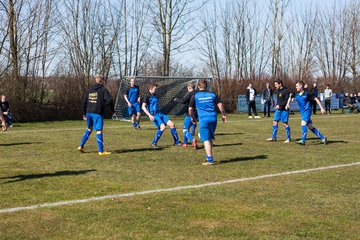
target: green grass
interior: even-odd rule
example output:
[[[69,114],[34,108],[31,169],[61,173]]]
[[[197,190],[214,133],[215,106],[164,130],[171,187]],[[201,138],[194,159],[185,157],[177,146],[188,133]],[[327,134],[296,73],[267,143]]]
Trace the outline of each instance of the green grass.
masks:
[[[166,131],[159,143],[160,149],[156,150],[149,147],[156,130],[149,121],[142,121],[143,131],[134,131],[128,122],[106,121],[104,131],[105,149],[114,152],[108,156],[98,156],[94,132],[85,147],[86,153],[82,154],[75,150],[86,127],[83,121],[72,121],[17,124],[10,130],[0,134],[0,209],[117,194],[208,183],[299,170],[359,162],[360,114],[334,114],[330,116],[313,116],[314,125],[329,139],[329,145],[324,145],[310,133],[305,147],[294,143],[284,144],[285,134],[283,127],[279,128],[277,143],[269,143],[264,140],[272,134],[271,119],[249,120],[242,115],[230,115],[228,124],[218,123],[217,134],[214,149],[214,158],[218,164],[206,167],[201,164],[205,159],[204,149],[197,150],[172,146],[170,131]],[[355,166],[227,184],[223,185],[169,192],[156,193],[125,198],[117,198],[78,204],[0,214],[0,239],[357,239],[360,235],[360,165]],[[293,140],[301,136],[300,118],[297,114],[290,118]],[[175,118],[181,136],[182,118]]]

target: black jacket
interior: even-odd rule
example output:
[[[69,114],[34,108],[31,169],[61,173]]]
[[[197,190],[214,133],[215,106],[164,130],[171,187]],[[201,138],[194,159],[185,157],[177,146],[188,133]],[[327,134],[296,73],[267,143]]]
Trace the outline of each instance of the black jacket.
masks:
[[[249,102],[250,96],[250,90],[251,89],[247,88],[245,98],[246,96],[246,101]],[[257,93],[256,89],[254,88],[253,87],[254,91],[254,100],[252,101],[256,101],[255,100]]]
[[[284,88],[278,89],[277,96],[277,104],[275,105],[279,105],[280,109],[281,110],[285,110],[285,108],[287,104],[287,102],[290,96],[290,94],[287,88],[283,87]]]
[[[195,93],[195,91],[191,91],[193,92],[190,92],[181,99],[177,99],[177,98],[174,100],[175,102],[180,103],[185,105],[187,110],[188,110],[190,101],[192,97]],[[186,115],[189,115],[189,113],[190,112],[186,111]],[[195,112],[196,114],[196,111]]]
[[[114,106],[111,95],[110,94],[106,88],[101,84],[95,84],[97,85],[92,86],[85,95],[83,101],[83,114],[86,115],[86,113],[93,113],[101,115],[103,115],[106,106],[110,106],[112,112],[114,112]]]
[[[0,102],[1,104],[1,108],[2,112],[6,112],[10,111],[9,102],[7,101],[3,102]]]
[[[268,91],[267,87],[263,92],[263,100],[266,102],[271,102],[273,99],[273,91],[270,87],[269,91]]]

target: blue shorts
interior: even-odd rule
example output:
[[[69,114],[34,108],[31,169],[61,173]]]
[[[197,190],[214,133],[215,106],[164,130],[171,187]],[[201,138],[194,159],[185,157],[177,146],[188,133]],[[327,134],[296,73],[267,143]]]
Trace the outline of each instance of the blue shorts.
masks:
[[[191,120],[191,117],[187,115],[186,115],[184,119],[183,129],[185,130],[189,130],[193,124]]]
[[[170,120],[167,115],[160,113],[154,115],[154,119],[153,124],[159,129],[161,124],[165,124],[166,125],[169,120]]]
[[[310,111],[306,111],[302,113],[301,114],[302,121],[304,121],[308,123],[306,124],[310,124],[312,123],[311,116],[311,108]]]
[[[131,117],[134,113],[135,114],[141,112],[140,108],[140,104],[137,102],[135,103],[133,103],[131,107],[128,107],[128,112]]]
[[[284,123],[288,123],[289,117],[289,111],[287,110],[277,110],[279,109],[275,110],[274,119],[274,121],[279,122],[280,120]]]
[[[103,116],[98,114],[91,113],[87,113],[86,115],[87,121],[87,126],[89,129],[91,128],[96,131],[99,131],[103,129]]]
[[[215,132],[217,124],[217,121],[213,122],[208,122],[200,121],[199,127],[200,139],[202,142],[206,141],[210,141],[211,139],[215,139]]]

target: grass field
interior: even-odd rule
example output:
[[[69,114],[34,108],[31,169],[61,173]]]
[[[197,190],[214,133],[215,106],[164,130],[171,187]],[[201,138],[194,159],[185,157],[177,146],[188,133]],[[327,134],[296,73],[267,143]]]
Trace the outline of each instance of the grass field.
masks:
[[[203,166],[205,152],[203,148],[197,150],[173,146],[170,131],[166,131],[159,143],[160,149],[151,149],[150,144],[156,130],[149,121],[142,121],[143,130],[134,131],[128,122],[106,120],[104,132],[105,149],[114,152],[108,156],[98,156],[94,132],[85,147],[86,153],[82,154],[76,150],[85,128],[85,123],[81,121],[72,121],[16,124],[8,131],[0,134],[0,239],[359,239],[360,233],[360,127],[360,114],[333,114],[329,116],[313,116],[314,125],[329,139],[329,145],[324,145],[310,133],[306,146],[301,146],[294,143],[284,144],[285,134],[283,127],[279,128],[277,143],[269,143],[264,140],[271,135],[271,119],[248,120],[246,115],[229,115],[229,122],[225,124],[218,123],[217,134],[214,149],[214,157],[217,164],[213,166]],[[301,136],[300,118],[297,113],[290,120],[293,140]],[[69,200],[61,206],[35,206],[46,203],[56,203]],[[181,136],[182,118],[175,118]],[[10,208],[34,206],[34,210],[20,208],[11,213]],[[224,182],[218,185],[201,185],[201,184]],[[339,166],[335,168],[319,169],[319,167]],[[72,200],[86,200],[82,204]],[[106,196],[103,200],[91,198]],[[315,171],[293,172],[310,169]],[[355,163],[349,167],[341,165]],[[239,181],[223,182],[235,179]],[[191,186],[187,188],[176,187]]]

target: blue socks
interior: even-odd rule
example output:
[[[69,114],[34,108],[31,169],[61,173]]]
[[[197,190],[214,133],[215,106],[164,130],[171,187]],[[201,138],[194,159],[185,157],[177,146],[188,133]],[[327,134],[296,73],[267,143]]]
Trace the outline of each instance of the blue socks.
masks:
[[[306,125],[302,125],[302,142],[304,142],[305,143],[308,131],[308,129]]]
[[[98,134],[97,135],[97,141],[99,152],[104,152],[103,148],[104,146],[103,141],[103,137],[102,133]]]
[[[171,128],[170,131],[171,129],[171,133],[172,135],[174,140],[174,144],[178,144],[179,142],[179,138],[177,133],[176,128]]]
[[[274,139],[274,141],[277,137],[278,125],[273,125],[272,139]]]
[[[193,122],[192,126],[192,130],[191,134],[192,136],[196,133],[195,132],[197,126],[196,122],[195,125]]]
[[[191,143],[193,141],[193,137],[192,136],[188,130],[187,129],[184,133],[184,140],[186,138],[190,140]],[[184,142],[186,141],[183,142],[185,143],[188,141]]]
[[[313,132],[313,133],[321,139],[322,139],[322,140],[326,138],[321,134],[319,130],[314,127],[310,130]]]
[[[287,139],[291,140],[290,127],[291,126],[287,126],[286,128],[285,126],[286,134]]]
[[[154,138],[152,144],[155,144],[156,145],[158,141],[161,137],[163,133],[164,132],[159,129],[156,133]]]
[[[206,158],[207,162],[212,163],[213,161],[213,157],[211,156],[206,155]]]
[[[91,133],[91,131],[90,130],[86,130],[84,134],[80,143],[80,147],[82,147],[83,148]]]

